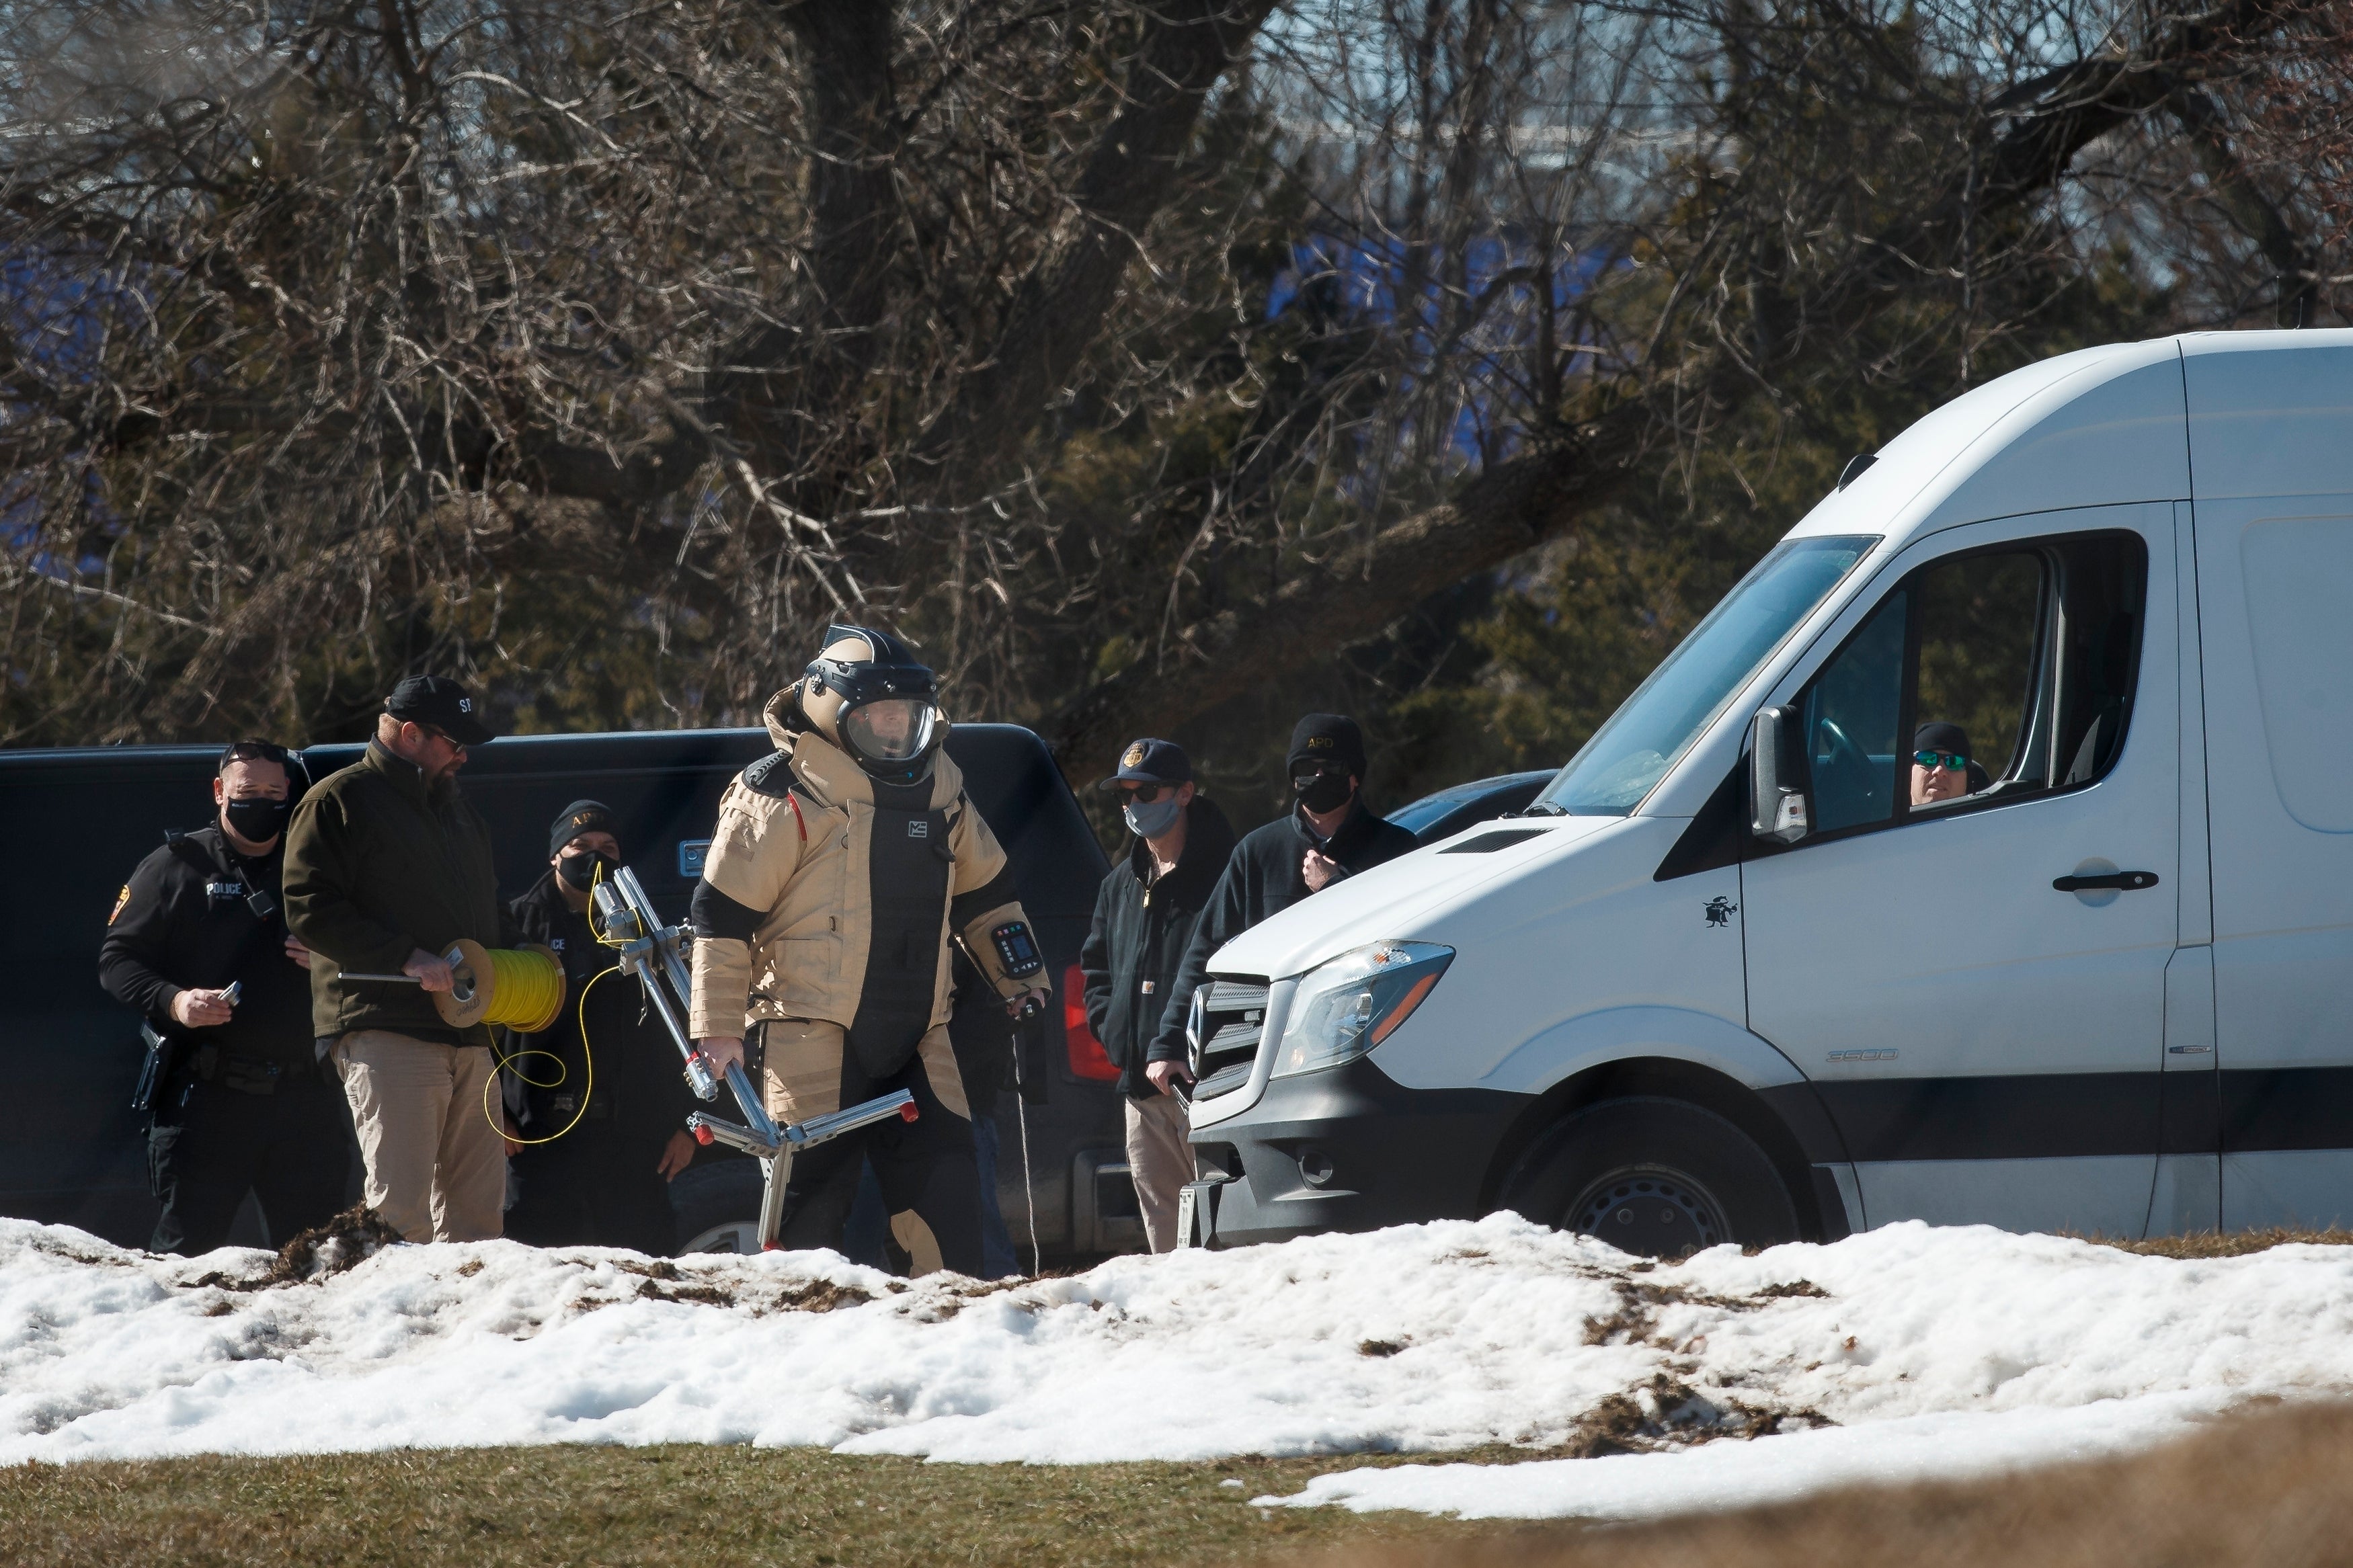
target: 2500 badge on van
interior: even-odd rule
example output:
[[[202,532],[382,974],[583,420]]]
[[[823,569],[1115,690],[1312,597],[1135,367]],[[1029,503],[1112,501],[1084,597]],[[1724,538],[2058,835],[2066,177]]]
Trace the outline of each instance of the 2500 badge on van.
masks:
[[[1482,825],[1306,900],[1221,950],[1194,1012],[1199,1237],[1227,1245],[1509,1208],[1642,1252],[1838,1236],[1903,1218],[2136,1236],[2353,1218],[2353,331],[2206,335],[2089,350],[2023,370],[1966,395],[1862,459],[1620,708],[1519,818]]]

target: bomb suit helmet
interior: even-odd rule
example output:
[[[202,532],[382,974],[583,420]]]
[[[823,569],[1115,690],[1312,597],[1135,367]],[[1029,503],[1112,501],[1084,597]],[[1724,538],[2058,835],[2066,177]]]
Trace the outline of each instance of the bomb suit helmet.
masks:
[[[911,783],[925,775],[944,731],[938,714],[936,678],[899,638],[886,632],[846,625],[829,626],[821,652],[807,667],[798,685],[797,702],[809,725],[848,754],[870,775],[888,783]]]

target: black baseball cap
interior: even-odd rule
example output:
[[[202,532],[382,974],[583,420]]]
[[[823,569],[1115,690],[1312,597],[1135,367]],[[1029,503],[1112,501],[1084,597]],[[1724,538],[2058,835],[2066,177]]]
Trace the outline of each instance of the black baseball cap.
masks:
[[[605,832],[619,837],[619,820],[609,806],[598,801],[583,798],[568,805],[554,819],[550,828],[549,855],[553,858],[574,838],[589,832]]]
[[[1117,773],[1100,782],[1097,787],[1104,791],[1115,790],[1124,784],[1182,784],[1194,779],[1188,754],[1175,742],[1153,738],[1141,738],[1131,742],[1123,752]]]
[[[462,745],[471,748],[491,742],[497,735],[482,721],[481,703],[456,680],[438,676],[415,676],[400,680],[385,701],[385,711],[395,718],[439,730]]]
[[[1340,714],[1309,713],[1299,721],[1293,732],[1286,765],[1294,775],[1303,765],[1320,763],[1338,763],[1361,779],[1366,771],[1366,760],[1361,730],[1353,719]]]
[[[1959,725],[1946,721],[1932,721],[1919,725],[1915,731],[1914,745],[1915,751],[1931,750],[1974,759],[1974,754],[1966,731]]]

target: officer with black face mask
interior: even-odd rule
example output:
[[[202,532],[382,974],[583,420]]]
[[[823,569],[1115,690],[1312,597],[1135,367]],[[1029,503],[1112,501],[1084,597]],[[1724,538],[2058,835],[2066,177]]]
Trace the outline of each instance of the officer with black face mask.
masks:
[[[223,1245],[248,1190],[257,1196],[273,1244],[326,1221],[343,1205],[353,1143],[344,1098],[321,1068],[313,1042],[308,950],[288,932],[280,902],[283,832],[294,802],[297,763],[287,751],[270,742],[245,739],[223,750],[213,783],[216,819],[195,831],[166,833],[164,846],[142,860],[118,898],[100,952],[100,979],[111,994],[144,1016],[151,1034],[153,1077],[143,1079],[152,1187],[164,1206],[149,1245],[153,1251],[200,1254]]]
[[[616,956],[598,942],[589,921],[590,889],[623,864],[617,818],[603,802],[580,799],[558,813],[550,828],[550,870],[508,909],[525,939],[553,948],[565,964],[569,1002],[551,1028],[535,1036],[502,1031],[502,1089],[513,1126],[509,1143],[517,1197],[504,1222],[506,1237],[539,1246],[601,1245],[660,1256],[674,1250],[677,1237],[665,1184],[691,1163],[698,1147],[682,1125],[694,1102],[681,1076],[677,1048],[645,1010],[637,983],[613,970]]]
[[[1361,730],[1351,718],[1335,714],[1308,714],[1294,728],[1287,759],[1294,805],[1288,816],[1261,826],[1240,838],[1199,918],[1147,1057],[1146,1078],[1158,1089],[1192,1079],[1185,1031],[1194,993],[1203,982],[1209,960],[1219,947],[1275,913],[1340,879],[1404,854],[1417,847],[1411,833],[1372,814],[1362,799],[1361,784],[1367,768]]]

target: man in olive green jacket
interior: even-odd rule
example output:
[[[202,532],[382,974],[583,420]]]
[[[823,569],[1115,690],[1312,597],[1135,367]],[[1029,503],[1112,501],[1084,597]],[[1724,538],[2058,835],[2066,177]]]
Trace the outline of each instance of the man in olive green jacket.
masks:
[[[491,1121],[491,1035],[487,1026],[454,1030],[442,1020],[429,994],[451,990],[450,966],[440,957],[460,937],[491,947],[515,946],[515,927],[499,899],[488,826],[455,786],[469,749],[492,739],[471,696],[455,680],[421,676],[401,681],[388,700],[364,757],[319,784],[302,801],[288,831],[283,889],[289,928],[325,961],[311,965],[313,1027],[331,1046],[357,1129],[365,1165],[364,1200],[410,1241],[487,1239],[501,1234],[507,1158],[501,1129]],[[343,971],[406,973],[419,984],[343,979]]]

